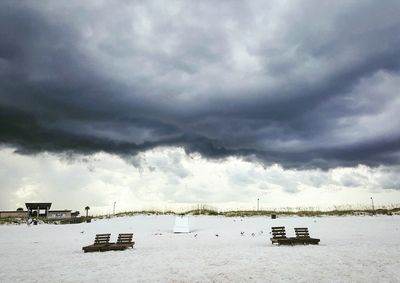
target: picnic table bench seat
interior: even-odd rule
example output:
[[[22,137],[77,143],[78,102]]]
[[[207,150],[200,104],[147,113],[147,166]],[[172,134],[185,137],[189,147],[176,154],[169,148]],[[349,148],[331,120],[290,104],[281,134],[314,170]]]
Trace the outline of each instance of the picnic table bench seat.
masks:
[[[272,244],[285,245],[290,245],[292,244],[290,238],[287,238],[286,236],[285,227],[283,226],[279,226],[277,227],[272,227],[272,236],[271,240]]]
[[[133,245],[136,243],[132,241],[133,237],[133,233],[120,233],[118,237],[117,242],[108,247],[111,250],[124,250],[128,248],[133,248]]]
[[[320,239],[310,237],[309,232],[307,227],[304,227],[300,228],[294,228],[296,236],[294,239],[297,242],[295,243],[304,244],[309,244],[318,245],[320,241]]]
[[[96,234],[94,242],[94,244],[87,246],[86,246],[82,248],[85,253],[88,252],[94,252],[101,251],[111,245],[110,241],[109,243],[111,234]]]

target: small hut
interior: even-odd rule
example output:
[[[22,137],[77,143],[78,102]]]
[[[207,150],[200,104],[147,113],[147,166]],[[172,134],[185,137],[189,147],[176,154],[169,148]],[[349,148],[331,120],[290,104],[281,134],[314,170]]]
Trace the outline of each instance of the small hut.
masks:
[[[38,217],[47,218],[48,212],[52,204],[53,203],[25,203],[26,207],[27,208],[29,217]]]

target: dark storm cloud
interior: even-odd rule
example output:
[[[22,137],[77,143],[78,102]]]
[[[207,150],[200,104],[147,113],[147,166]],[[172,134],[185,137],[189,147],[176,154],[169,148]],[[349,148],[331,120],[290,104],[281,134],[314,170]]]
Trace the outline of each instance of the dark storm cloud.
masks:
[[[344,1],[340,3],[321,3],[317,1],[289,2],[253,2],[248,5],[241,2],[171,2],[165,8],[154,2],[142,4],[121,2],[105,3],[48,1],[30,2],[3,1],[0,5],[0,142],[17,148],[19,152],[32,153],[46,151],[90,154],[100,150],[121,155],[132,154],[159,146],[183,146],[187,152],[198,152],[209,158],[221,158],[233,155],[254,158],[266,163],[278,163],[288,167],[306,168],[311,167],[329,168],[339,166],[398,164],[400,153],[400,124],[395,107],[400,105],[398,90],[400,83],[400,4],[396,1]]]

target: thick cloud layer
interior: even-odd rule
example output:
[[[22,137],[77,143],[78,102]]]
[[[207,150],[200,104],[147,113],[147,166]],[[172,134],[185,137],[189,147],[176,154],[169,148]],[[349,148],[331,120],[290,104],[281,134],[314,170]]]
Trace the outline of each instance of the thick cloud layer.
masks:
[[[52,209],[68,208],[83,211],[85,206],[89,205],[92,213],[112,213],[114,201],[118,211],[124,211],[148,209],[184,211],[196,207],[200,204],[207,204],[220,209],[255,209],[258,197],[261,209],[284,208],[290,207],[294,208],[333,209],[335,205],[344,208],[370,208],[372,196],[377,207],[399,207],[400,191],[399,166],[381,166],[373,168],[361,165],[349,168],[336,168],[327,170],[313,169],[308,170],[284,169],[280,165],[265,166],[233,157],[222,160],[204,159],[198,154],[187,155],[182,148],[159,148],[142,152],[131,158],[139,167],[134,167],[118,156],[104,153],[99,153],[81,158],[78,162],[64,154],[54,154],[22,155],[13,153],[13,149],[0,149],[0,206],[3,210],[24,207],[24,203],[30,201],[48,201],[53,203]]]
[[[254,1],[250,3],[226,1],[203,1],[162,3],[56,1],[27,2],[1,1],[0,7],[0,141],[25,153],[50,152],[68,152],[88,154],[103,151],[120,155],[133,154],[160,146],[183,146],[187,152],[198,152],[209,158],[220,158],[234,155],[255,158],[266,163],[278,163],[285,167],[307,168],[312,167],[327,168],[365,164],[370,166],[398,164],[400,160],[400,120],[397,115],[400,104],[400,3],[396,1],[343,1],[339,3],[322,3],[318,1]]]

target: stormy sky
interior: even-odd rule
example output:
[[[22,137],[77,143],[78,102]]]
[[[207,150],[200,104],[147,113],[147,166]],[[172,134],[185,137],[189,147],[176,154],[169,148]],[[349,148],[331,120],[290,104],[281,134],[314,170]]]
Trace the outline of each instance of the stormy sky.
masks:
[[[27,190],[21,179],[38,188],[47,188],[42,196],[35,190],[28,198],[43,197],[61,187],[65,187],[58,195],[64,195],[74,190],[75,199],[84,196],[76,192],[93,185],[77,183],[68,190],[62,180],[67,176],[53,171],[58,184],[48,183],[43,176],[53,166],[37,168],[44,160],[61,160],[69,169],[83,164],[87,176],[96,172],[97,158],[108,160],[120,159],[127,176],[132,168],[139,172],[134,185],[108,182],[112,191],[129,190],[127,194],[144,195],[158,194],[158,202],[181,202],[179,197],[173,198],[179,188],[185,188],[184,202],[242,202],[246,187],[276,187],[276,193],[296,194],[304,184],[313,189],[326,186],[318,191],[328,191],[333,182],[341,190],[351,184],[369,194],[368,190],[399,191],[400,135],[400,1],[283,1],[268,1],[0,1],[0,137],[2,161],[1,206],[13,206],[28,196],[15,199],[17,190]],[[214,166],[220,166],[222,177],[229,181],[212,190],[218,197],[206,199],[199,176]],[[350,181],[335,183],[330,175],[339,170],[349,170]],[[264,170],[262,174],[244,174],[246,165]],[[360,170],[368,175],[368,183],[354,181]],[[154,174],[154,185],[146,183],[143,173]],[[231,176],[226,170],[236,162],[239,170]],[[147,164],[154,154],[163,161]],[[313,194],[302,199],[318,201]],[[86,192],[88,201],[94,195]],[[200,159],[203,167],[195,167]],[[73,205],[73,198],[64,205]],[[21,163],[20,158],[31,160]]]

